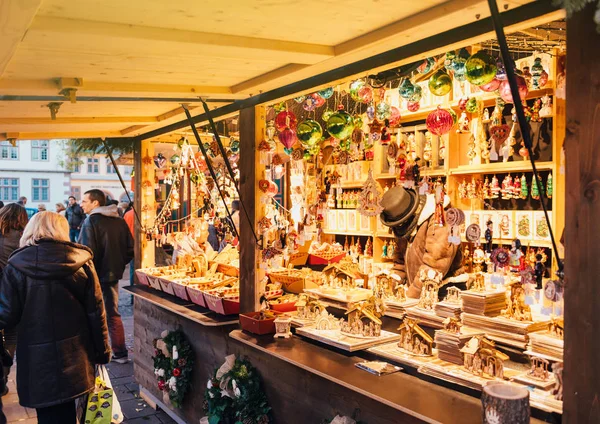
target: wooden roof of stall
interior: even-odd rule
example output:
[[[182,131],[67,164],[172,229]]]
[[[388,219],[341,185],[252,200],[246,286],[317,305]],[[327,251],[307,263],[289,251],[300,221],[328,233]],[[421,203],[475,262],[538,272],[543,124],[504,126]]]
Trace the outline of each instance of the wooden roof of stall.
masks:
[[[197,97],[207,97],[211,108],[222,107],[229,100],[242,99],[312,77],[464,25],[489,16],[487,2],[478,0],[380,0],[376,1],[286,0],[181,0],[159,1],[133,0],[0,0],[0,139],[128,137],[141,135],[186,118],[180,104],[189,102],[193,116],[204,111]],[[501,9],[510,11],[532,1],[528,0],[502,0]],[[66,88],[77,88],[75,103],[60,93]],[[53,101],[63,102],[54,120],[48,106]],[[405,63],[420,58],[416,56],[401,59]],[[421,58],[431,52],[421,51]],[[485,38],[492,34],[491,26]],[[8,96],[20,96],[18,101]]]

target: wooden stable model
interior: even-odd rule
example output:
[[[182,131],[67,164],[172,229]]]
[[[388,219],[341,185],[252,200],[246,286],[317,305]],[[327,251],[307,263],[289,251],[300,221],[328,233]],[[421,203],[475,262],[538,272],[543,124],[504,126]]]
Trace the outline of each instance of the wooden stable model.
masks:
[[[460,350],[464,357],[464,367],[470,372],[476,375],[502,379],[504,378],[504,362],[510,358],[507,355],[495,349],[495,343],[482,336],[475,336]]]
[[[422,356],[431,356],[433,353],[433,339],[418,325],[416,321],[409,318],[405,318],[398,329],[400,333],[401,339],[398,346],[410,354]]]

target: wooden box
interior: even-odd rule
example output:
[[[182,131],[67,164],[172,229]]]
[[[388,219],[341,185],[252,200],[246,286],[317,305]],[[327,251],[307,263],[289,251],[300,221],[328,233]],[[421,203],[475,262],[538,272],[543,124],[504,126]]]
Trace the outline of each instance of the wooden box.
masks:
[[[173,289],[175,296],[176,296],[181,299],[186,301],[190,301],[190,298],[185,284],[173,281],[171,285]]]
[[[161,287],[164,292],[172,295],[175,296],[175,294],[173,286],[172,281],[162,277],[157,278],[157,279]]]
[[[239,293],[230,295],[226,295],[222,297],[219,296],[216,291],[208,291],[204,293],[204,298],[206,302],[207,307],[211,310],[222,315],[226,315],[239,314],[240,307],[239,298]]]
[[[163,290],[159,281],[159,277],[156,277],[151,275],[147,275],[147,279],[150,287],[151,287],[156,290],[161,291]]]
[[[271,334],[275,334],[275,322],[276,316],[272,318],[268,319],[259,320],[260,312],[253,312],[245,314],[240,314],[239,318],[242,329],[251,333],[259,335]],[[277,315],[279,313],[273,312]]]
[[[137,277],[138,282],[142,285],[149,286],[148,277],[148,275],[144,272],[141,270],[135,270],[135,273]]]

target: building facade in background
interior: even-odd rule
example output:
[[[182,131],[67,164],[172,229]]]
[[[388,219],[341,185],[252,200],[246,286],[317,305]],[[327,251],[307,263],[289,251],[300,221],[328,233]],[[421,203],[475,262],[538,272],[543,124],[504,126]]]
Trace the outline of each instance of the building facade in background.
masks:
[[[121,201],[128,201],[125,191],[120,182],[115,169],[111,163],[110,159],[103,155],[96,155],[92,157],[83,156],[78,163],[73,166],[70,183],[71,194],[79,201],[82,195],[87,191],[93,189],[98,189],[102,190],[112,198]],[[122,177],[128,190],[130,190],[131,180],[132,166],[126,165],[118,165]]]

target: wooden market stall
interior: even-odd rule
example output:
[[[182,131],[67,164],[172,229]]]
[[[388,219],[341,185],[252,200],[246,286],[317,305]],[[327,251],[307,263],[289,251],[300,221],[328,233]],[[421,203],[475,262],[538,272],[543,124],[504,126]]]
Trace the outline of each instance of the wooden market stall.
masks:
[[[258,181],[265,177],[266,165],[258,152],[277,104],[333,87],[339,97],[352,81],[392,70],[466,47],[471,55],[495,37],[486,2],[456,0],[378,4],[378,13],[367,13],[360,1],[333,10],[317,1],[253,9],[245,3],[226,8],[217,2],[209,2],[201,12],[192,1],[151,7],[136,1],[111,8],[94,4],[94,13],[76,1],[65,7],[57,0],[30,0],[19,6],[0,2],[11,42],[0,46],[0,137],[9,142],[32,138],[105,138],[136,145],[136,209],[146,214],[141,221],[154,221],[156,193],[144,186],[144,180],[153,185],[156,175],[154,157],[175,147],[183,136],[196,146],[190,123],[202,133],[201,141],[213,142],[209,120],[239,119],[239,189],[244,211],[239,228],[239,311],[257,312],[264,292],[261,283],[269,268],[263,259],[265,238],[258,244],[254,237],[264,212]],[[403,362],[406,371],[378,378],[354,366],[362,360],[391,359],[375,349],[354,354],[299,336],[276,340],[239,330],[237,315],[220,315],[191,301],[168,293],[169,280],[155,282],[160,291],[141,284],[128,289],[135,297],[135,373],[145,399],[162,407],[178,422],[197,422],[203,416],[206,383],[229,353],[246,357],[260,371],[275,423],[316,422],[341,414],[357,414],[366,422],[479,422],[482,412],[479,389],[450,379],[437,369]],[[532,101],[547,94],[552,97],[551,155],[539,163],[545,187],[552,174],[555,192],[547,205],[555,234],[559,239],[564,229],[567,249],[566,286],[564,307],[566,318],[563,421],[595,422],[593,376],[598,374],[596,345],[585,345],[585,340],[597,340],[593,254],[595,181],[593,164],[584,158],[594,156],[595,133],[579,131],[580,125],[594,126],[595,86],[582,86],[593,75],[591,44],[581,40],[596,38],[589,11],[576,17],[577,28],[569,26],[569,75],[579,75],[577,82],[569,78],[569,95],[578,108],[566,109],[564,97],[556,94],[558,75],[565,71],[556,50],[544,64],[549,73],[548,86],[529,91]],[[524,162],[468,163],[469,136],[453,131],[432,141],[433,156],[420,176],[443,179],[453,204],[483,218],[486,203],[502,214],[502,204],[493,199],[472,199],[459,194],[468,183],[520,173],[531,187],[531,168]],[[181,328],[191,343],[196,359],[189,392],[182,408],[174,408],[157,385],[153,361],[154,343],[165,329]],[[537,27],[564,18],[564,12],[545,2],[507,1],[502,14],[507,33],[519,32],[535,39],[558,41]],[[348,229],[348,211],[342,210],[345,227],[333,226],[322,228],[323,240],[344,242],[345,235],[373,243],[373,257],[380,257],[392,238],[373,218],[362,228],[357,214],[353,231]],[[146,231],[155,227],[136,223],[136,269],[156,266],[156,237]],[[401,110],[403,129],[393,136],[425,138],[424,121],[437,104],[433,101],[416,112]],[[397,176],[387,168],[386,151],[377,144],[370,167],[380,186],[391,186]],[[561,421],[558,413],[532,398],[534,420]],[[552,271],[558,266],[545,231],[528,244],[545,249]],[[308,31],[289,17],[311,15],[315,26],[329,31]],[[358,178],[347,178],[338,188],[358,191],[366,177],[360,169]],[[566,157],[580,168],[579,174],[564,172],[563,138],[566,134]],[[395,333],[399,320],[387,315],[381,319],[381,329]],[[442,102],[460,116],[459,96],[448,96]],[[494,96],[482,95],[482,105],[493,115]],[[186,211],[180,210],[179,218],[190,215],[193,200],[190,193]],[[199,15],[220,17],[203,21],[202,32],[197,31]],[[564,218],[581,213],[586,225]],[[533,234],[536,214],[527,212]],[[441,144],[447,149],[443,162],[438,154]],[[188,104],[192,116],[188,121],[183,104]],[[316,177],[310,182],[317,187],[325,183]],[[493,239],[494,245],[503,244],[505,237]],[[225,23],[230,34],[220,34]],[[281,202],[288,207],[290,194]]]

